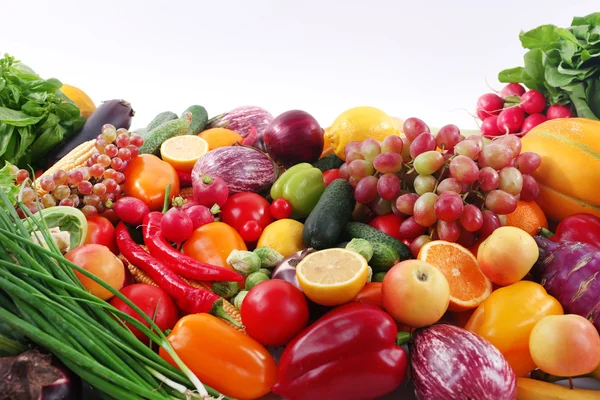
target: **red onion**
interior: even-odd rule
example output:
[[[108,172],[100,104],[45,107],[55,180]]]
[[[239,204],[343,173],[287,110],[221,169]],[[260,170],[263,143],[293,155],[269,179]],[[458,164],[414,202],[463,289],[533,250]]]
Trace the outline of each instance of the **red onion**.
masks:
[[[322,152],[324,143],[323,134],[324,132],[314,117],[304,111],[296,110],[292,110],[284,113],[275,118],[267,128],[263,138],[265,147],[268,153],[275,159],[283,164],[292,165],[304,162],[312,163],[318,159]]]
[[[438,324],[416,332],[413,336],[413,341],[410,353],[411,361],[411,373],[414,383],[416,396],[420,400],[460,400],[464,399],[477,400],[493,399],[498,400],[513,400],[517,398],[516,376],[512,369],[497,348],[481,337],[462,328],[445,324]]]
[[[272,279],[277,279],[284,280],[292,284],[300,290],[303,291],[299,284],[296,274],[296,267],[301,260],[308,255],[316,251],[316,250],[312,248],[308,248],[297,252],[281,261],[278,265],[274,270],[272,277]]]
[[[196,163],[192,172],[192,181],[194,182],[205,174],[221,178],[227,185],[230,195],[241,192],[255,192],[260,193],[268,191],[279,175],[279,170],[276,163],[266,154],[254,148],[238,145],[217,148],[201,156]]]

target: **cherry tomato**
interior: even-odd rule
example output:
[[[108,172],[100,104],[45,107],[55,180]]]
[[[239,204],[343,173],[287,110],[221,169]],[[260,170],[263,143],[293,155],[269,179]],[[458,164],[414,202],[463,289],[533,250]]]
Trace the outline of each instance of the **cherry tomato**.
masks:
[[[370,226],[395,238],[399,240],[403,240],[400,236],[400,226],[404,219],[392,213],[391,214],[383,215],[375,217],[369,224]]]
[[[373,305],[383,309],[381,288],[382,286],[382,282],[370,282],[372,283],[367,283],[354,299],[354,301],[361,302]]]
[[[268,346],[283,346],[299,333],[308,324],[309,312],[307,301],[303,293],[290,283],[282,280],[267,280],[253,287],[244,298],[241,314],[242,320],[248,334],[262,344]]]
[[[289,218],[292,213],[292,207],[290,202],[283,198],[278,199],[274,200],[270,207],[270,211],[273,217],[278,220],[283,219]]]
[[[223,222],[231,226],[240,233],[242,228],[248,221],[257,221],[262,229],[274,221],[270,211],[270,204],[265,198],[255,193],[249,192],[242,192],[229,197],[221,209],[220,217]]]
[[[323,180],[326,186],[328,186],[333,180],[338,179],[340,178],[340,174],[339,169],[332,169],[323,172]]]
[[[245,223],[240,230],[240,234],[245,242],[249,243],[256,242],[260,237],[263,231],[263,229],[257,221],[252,220]]]
[[[96,215],[97,216],[92,216],[86,217],[88,224],[88,229],[86,238],[84,244],[100,244],[108,247],[113,254],[118,255],[119,251],[116,240],[114,225],[105,217]]]
[[[145,284],[133,284],[120,290],[121,293],[144,312],[150,319],[153,319],[157,326],[163,331],[173,328],[179,317],[179,310],[170,296],[161,288]],[[117,309],[133,317],[148,327],[150,326],[143,318],[123,301],[117,297],[113,297],[110,302]],[[125,323],[138,339],[142,341],[148,341],[147,337],[139,330],[126,322]]]
[[[168,163],[151,154],[141,154],[128,162],[128,164],[124,171],[125,176],[124,191],[125,195],[135,197],[147,204],[151,211],[158,211],[162,209],[167,185],[171,184],[171,198],[177,197],[180,187],[179,179],[176,170]]]

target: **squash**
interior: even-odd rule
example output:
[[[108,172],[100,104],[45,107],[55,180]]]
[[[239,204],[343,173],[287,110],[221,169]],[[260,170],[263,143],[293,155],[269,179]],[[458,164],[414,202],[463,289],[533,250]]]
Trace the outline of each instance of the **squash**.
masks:
[[[88,95],[80,89],[76,87],[67,84],[63,84],[60,90],[64,95],[79,107],[82,117],[83,115],[86,119],[95,111],[96,107],[94,103]]]
[[[592,214],[600,217],[600,122],[581,118],[552,119],[535,127],[522,140],[522,152],[535,152],[541,156],[541,165],[532,175],[540,185],[540,195],[537,201],[548,217],[553,220],[559,221],[571,215],[583,212]]]

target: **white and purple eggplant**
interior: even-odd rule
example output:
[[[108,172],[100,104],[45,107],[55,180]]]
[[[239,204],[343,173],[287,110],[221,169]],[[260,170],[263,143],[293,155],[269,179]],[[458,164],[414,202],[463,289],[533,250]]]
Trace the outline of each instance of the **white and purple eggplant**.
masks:
[[[267,127],[274,118],[273,115],[263,108],[256,106],[242,106],[220,115],[210,120],[207,128],[216,128],[218,127],[230,129],[236,132],[245,138],[250,134],[252,126],[256,128],[258,138],[261,139]]]
[[[242,192],[247,192],[266,193],[279,176],[279,168],[275,162],[266,154],[252,147],[237,145],[217,148],[205,154],[199,158],[194,167],[192,173],[192,183],[199,179],[205,175],[215,176],[221,178],[226,184],[229,190],[230,195]]]
[[[446,324],[437,324],[415,332],[410,350],[411,373],[415,388],[416,397],[420,400],[486,400],[490,399],[499,400],[513,400],[517,398],[516,376],[512,369],[498,349],[493,346],[490,342],[475,334],[462,328]]]

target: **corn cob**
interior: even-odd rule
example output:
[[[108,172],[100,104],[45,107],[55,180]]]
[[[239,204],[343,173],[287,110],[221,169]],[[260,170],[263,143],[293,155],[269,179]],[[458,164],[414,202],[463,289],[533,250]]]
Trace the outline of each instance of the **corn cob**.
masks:
[[[129,262],[123,255],[119,255],[119,257],[132,275],[135,282],[138,283],[142,283],[159,287],[147,274]],[[245,330],[242,324],[241,317],[238,309],[225,299],[223,299],[222,307],[227,314],[241,325],[241,328],[230,323],[229,321],[222,319],[224,322],[240,332],[245,333]],[[202,282],[188,279],[180,276],[180,278],[191,286],[197,288],[201,288],[212,291],[209,286]]]
[[[67,172],[77,169],[77,168],[85,166],[87,161],[91,156],[95,150],[95,139],[89,141],[83,142],[62,158],[55,164],[47,170],[39,177],[35,181],[39,197],[47,193],[47,192],[42,189],[41,190],[40,181],[43,176],[50,176],[57,170],[61,169]]]
[[[193,197],[193,187],[191,186],[187,186],[189,187],[184,187],[180,189],[179,193],[179,197],[180,196],[184,198],[189,197]]]

